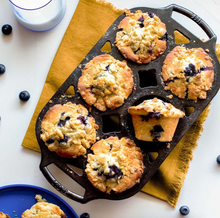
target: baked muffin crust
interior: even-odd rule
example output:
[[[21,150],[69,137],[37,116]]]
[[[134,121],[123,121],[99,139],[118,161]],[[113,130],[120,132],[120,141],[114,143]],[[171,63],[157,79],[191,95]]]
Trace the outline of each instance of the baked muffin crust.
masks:
[[[91,148],[94,154],[88,154],[88,161],[85,171],[87,175],[89,180],[93,185],[95,187],[101,191],[110,194],[112,190],[116,193],[122,192],[132,187],[137,183],[138,183],[142,175],[144,167],[143,162],[143,156],[141,151],[139,147],[131,140],[125,137],[120,139],[117,137],[108,137],[110,138],[100,140],[94,144]]]
[[[78,89],[81,95],[86,102],[90,105],[94,105],[97,109],[101,111],[105,111],[109,108],[114,109],[121,106],[131,93],[133,89],[134,84],[133,79],[133,74],[131,70],[127,65],[126,61],[122,61],[117,60],[110,55],[105,54],[94,57],[89,63],[87,63],[78,82]]]
[[[199,99],[206,99],[207,95],[207,91],[211,89],[214,78],[214,70],[211,57],[201,48],[194,48],[190,49],[183,47],[177,46],[169,53],[165,59],[162,68],[162,76],[165,86],[165,90],[170,90],[174,94],[183,99],[186,98],[192,100],[196,102]]]
[[[168,35],[166,30],[166,26],[155,14],[150,12],[144,13],[140,10],[133,13],[127,10],[127,15],[120,23],[118,27],[118,31],[116,35],[116,45],[121,52],[124,56],[124,57],[129,59],[139,64],[148,63],[160,56],[165,52],[167,45]]]
[[[47,146],[50,151],[54,151],[60,156],[70,158],[75,158],[78,156],[86,154],[87,150],[96,140],[96,129],[98,129],[98,125],[95,122],[94,118],[88,114],[88,110],[83,106],[79,104],[74,104],[69,102],[63,105],[57,104],[50,108],[45,115],[42,121],[41,125],[41,129],[42,133],[40,136]]]
[[[60,208],[60,207],[54,204],[45,202],[38,202],[29,209],[23,212],[21,218],[67,218],[67,217],[64,213]]]

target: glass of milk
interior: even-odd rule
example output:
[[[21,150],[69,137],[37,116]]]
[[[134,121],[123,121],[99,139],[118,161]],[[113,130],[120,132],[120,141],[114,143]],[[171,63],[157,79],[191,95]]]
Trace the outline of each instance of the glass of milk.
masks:
[[[40,32],[49,30],[56,26],[62,19],[65,13],[65,0],[9,0],[13,9],[14,12],[20,24],[24,26],[26,28],[30,30]]]

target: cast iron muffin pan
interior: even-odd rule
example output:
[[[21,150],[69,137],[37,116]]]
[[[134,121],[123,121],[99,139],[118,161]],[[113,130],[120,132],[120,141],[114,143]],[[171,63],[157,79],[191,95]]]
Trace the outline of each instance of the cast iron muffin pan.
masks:
[[[41,150],[42,157],[40,165],[40,169],[46,178],[52,186],[64,195],[78,202],[85,203],[94,199],[105,199],[116,200],[125,199],[132,196],[141,190],[142,188],[154,174],[162,163],[184,135],[190,128],[218,91],[220,83],[219,63],[215,53],[215,45],[217,37],[206,23],[202,19],[192,12],[182,7],[173,4],[163,8],[158,9],[143,7],[134,8],[130,11],[142,10],[144,12],[154,12],[166,25],[168,35],[167,48],[164,54],[155,60],[148,64],[137,64],[128,60],[128,66],[133,70],[135,88],[132,93],[121,107],[103,112],[98,111],[95,107],[91,107],[91,114],[95,119],[99,127],[96,135],[101,139],[106,138],[110,136],[127,137],[135,141],[136,145],[140,147],[144,155],[143,161],[145,166],[144,172],[139,183],[128,190],[118,194],[114,193],[108,194],[102,192],[95,188],[89,181],[84,170],[86,166],[87,161],[86,157],[81,157],[68,159],[59,156],[54,152],[50,152],[40,137],[41,132],[40,128],[42,119],[49,108],[56,104],[63,104],[69,101],[77,104],[81,104],[89,108],[78,92],[77,87],[78,79],[81,75],[84,67],[93,57],[105,53],[100,50],[107,41],[112,45],[110,55],[121,61],[125,59],[114,44],[118,24],[125,16],[124,14],[118,17],[106,33],[91,50],[84,59],[66,80],[39,114],[36,124],[36,134]],[[213,62],[215,75],[212,87],[207,93],[207,99],[195,101],[184,99],[180,99],[175,95],[171,98],[167,97],[173,93],[164,90],[164,85],[162,81],[161,72],[163,62],[167,54],[176,46],[174,38],[174,33],[175,29],[187,37],[191,41],[184,47],[191,48],[196,48],[201,47],[205,50],[208,49]],[[129,107],[140,103],[144,100],[153,98],[156,97],[172,104],[184,112],[189,108],[194,108],[193,112],[180,119],[175,133],[173,139],[170,143],[162,142],[148,142],[136,140],[130,114],[127,113]],[[197,23],[202,28],[209,38],[206,42],[203,42],[193,34],[173,19],[171,17],[173,11],[183,14]],[[84,197],[69,189],[60,183],[58,178],[54,177],[47,167],[51,164],[54,164],[85,189]],[[75,96],[69,96],[65,95],[67,89],[72,86],[75,91]],[[82,175],[77,173],[70,165],[74,166],[83,170]],[[152,152],[156,152],[158,155],[156,159],[152,159]],[[92,151],[88,150],[88,153]]]

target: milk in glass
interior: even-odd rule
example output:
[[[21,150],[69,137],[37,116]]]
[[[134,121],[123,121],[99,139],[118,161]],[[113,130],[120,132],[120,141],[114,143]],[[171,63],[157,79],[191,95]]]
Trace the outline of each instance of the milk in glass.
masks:
[[[11,3],[14,12],[18,20],[22,25],[28,29],[35,31],[45,31],[50,29],[56,26],[62,19],[65,13],[65,0],[9,0]]]

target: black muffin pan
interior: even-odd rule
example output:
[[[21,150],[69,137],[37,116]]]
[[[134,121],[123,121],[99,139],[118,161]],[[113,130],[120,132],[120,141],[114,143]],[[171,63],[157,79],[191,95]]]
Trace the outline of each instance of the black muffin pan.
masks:
[[[122,106],[114,110],[108,110],[102,113],[93,107],[90,113],[95,119],[99,127],[96,135],[101,139],[106,138],[110,136],[127,137],[135,141],[136,145],[140,147],[144,155],[144,163],[145,169],[139,183],[130,189],[119,194],[113,193],[109,194],[103,193],[94,187],[89,181],[84,170],[86,166],[87,158],[81,157],[70,159],[59,157],[55,152],[50,152],[40,137],[41,132],[40,128],[42,119],[49,108],[56,104],[63,104],[69,101],[83,105],[87,108],[89,108],[78,92],[77,87],[78,79],[81,75],[83,67],[94,57],[104,53],[100,50],[106,42],[111,43],[113,49],[109,53],[115,58],[121,61],[125,59],[114,44],[118,24],[125,16],[124,14],[118,17],[106,33],[89,52],[84,59],[61,86],[51,99],[45,106],[39,115],[36,124],[36,134],[41,150],[42,157],[40,165],[41,171],[52,186],[64,195],[78,202],[85,203],[94,199],[105,199],[116,200],[125,199],[132,196],[141,190],[146,183],[154,174],[162,163],[202,112],[206,107],[218,91],[220,83],[219,71],[220,67],[215,51],[216,36],[207,24],[200,18],[192,12],[184,8],[177,5],[171,5],[164,8],[155,9],[155,8],[140,7],[131,9],[131,11],[141,10],[144,12],[152,12],[158,16],[166,25],[168,34],[167,48],[164,54],[150,63],[140,65],[128,60],[128,66],[133,70],[135,89]],[[201,47],[209,50],[209,54],[213,60],[215,74],[212,89],[207,92],[207,99],[195,102],[187,99],[180,99],[174,95],[171,99],[167,96],[173,94],[169,91],[165,91],[161,75],[162,64],[167,54],[176,46],[174,38],[174,30],[179,31],[191,41],[183,46],[190,48],[196,48]],[[148,142],[136,140],[130,114],[128,114],[128,108],[133,105],[136,105],[147,99],[151,99],[156,97],[172,104],[184,112],[189,108],[194,108],[193,112],[180,119],[174,136],[172,142],[168,143],[164,142]],[[174,11],[183,14],[197,23],[202,28],[209,38],[206,42],[203,42],[180,24],[170,17]],[[83,197],[59,183],[59,178],[54,177],[47,167],[51,164],[54,164],[85,189],[85,193]],[[75,92],[75,96],[70,96],[65,95],[66,91],[73,85]],[[78,174],[70,165],[77,167],[83,170],[83,175]],[[152,152],[156,152],[158,155],[156,159],[152,159]]]

